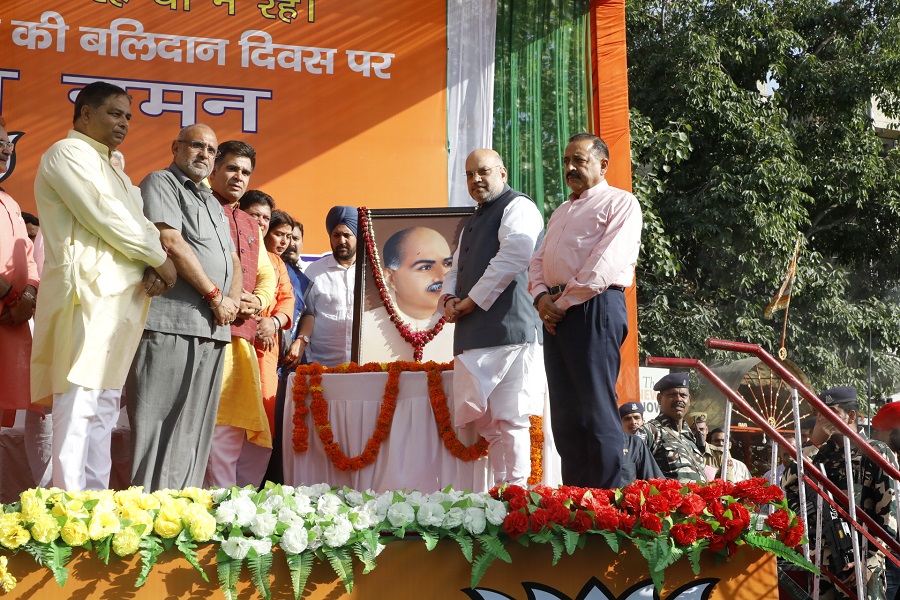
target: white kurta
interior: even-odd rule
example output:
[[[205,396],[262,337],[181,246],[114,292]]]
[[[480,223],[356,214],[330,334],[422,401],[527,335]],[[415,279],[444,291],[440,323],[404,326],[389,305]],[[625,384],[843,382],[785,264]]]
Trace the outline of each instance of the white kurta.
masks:
[[[488,408],[488,397],[493,420],[511,420],[518,416],[540,414],[546,386],[546,378],[540,344],[536,343],[472,349],[465,351],[456,357],[454,369],[455,424],[462,425],[480,418]],[[518,274],[527,269],[538,238],[543,228],[543,220],[535,204],[526,197],[518,197],[509,203],[504,211],[498,233],[500,248],[497,254],[490,262],[485,272],[469,293],[469,297],[482,309],[488,310]],[[453,265],[444,280],[444,291],[450,293],[456,288],[458,257],[463,237],[462,234],[453,259]]]
[[[37,302],[31,372],[32,401],[49,403],[51,395],[68,392],[72,383],[90,389],[120,389],[123,385],[143,329],[150,301],[140,284],[146,265],[161,266],[166,259],[156,226],[143,216],[140,191],[123,171],[110,164],[108,147],[76,131],[70,131],[67,138],[56,143],[43,155],[35,181],[35,197],[45,244],[45,256],[40,296]]]
[[[332,255],[328,255],[311,264],[305,272],[312,282],[307,291],[305,314],[312,314],[315,318],[314,330],[306,353],[308,360],[328,367],[332,367],[349,361],[351,352],[356,269],[354,264],[348,268],[341,265]]]

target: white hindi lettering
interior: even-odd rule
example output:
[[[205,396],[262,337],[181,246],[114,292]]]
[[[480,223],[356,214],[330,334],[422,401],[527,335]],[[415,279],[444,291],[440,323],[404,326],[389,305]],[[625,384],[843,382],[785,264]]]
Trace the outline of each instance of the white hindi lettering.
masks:
[[[32,22],[12,20],[11,23],[15,28],[12,33],[12,41],[19,46],[24,46],[31,50],[38,49],[45,49],[51,46],[53,39],[53,29],[57,33],[56,52],[65,52],[65,33],[69,28],[60,14],[53,11],[44,11],[41,16],[40,22]]]
[[[383,71],[390,68],[393,59],[395,55],[388,53],[371,52],[365,51],[347,50],[346,53],[348,57],[348,65],[352,71],[360,73],[365,77],[370,77],[370,72],[374,70],[376,77],[383,79],[390,79],[391,74]],[[380,60],[377,64],[372,62],[372,58]]]
[[[258,129],[258,105],[260,100],[270,100],[273,96],[271,90],[240,88],[172,82],[163,82],[71,75],[63,75],[62,84],[78,86],[68,93],[69,100],[73,102],[82,87],[94,81],[105,81],[129,90],[147,90],[148,98],[140,102],[139,107],[143,114],[154,117],[170,112],[181,114],[181,127],[197,123],[198,96],[207,98],[200,100],[200,107],[207,114],[217,116],[222,115],[227,110],[238,110],[242,112],[242,130],[246,133],[256,133]]]
[[[94,52],[101,56],[121,56],[129,60],[138,60],[148,61],[157,57],[178,62],[194,63],[195,59],[208,62],[215,60],[219,66],[225,65],[225,52],[228,40],[220,39],[145,32],[142,23],[132,19],[120,18],[112,21],[109,28],[80,27],[81,34],[80,45],[85,51]]]
[[[242,49],[242,67],[249,67],[251,63],[255,66],[275,69],[276,64],[280,67],[300,72],[305,66],[306,72],[313,74],[322,74],[324,69],[324,74],[333,74],[334,60],[337,50],[333,48],[323,48],[277,44],[273,43],[271,35],[265,31],[255,30],[248,30],[243,32],[239,44]]]

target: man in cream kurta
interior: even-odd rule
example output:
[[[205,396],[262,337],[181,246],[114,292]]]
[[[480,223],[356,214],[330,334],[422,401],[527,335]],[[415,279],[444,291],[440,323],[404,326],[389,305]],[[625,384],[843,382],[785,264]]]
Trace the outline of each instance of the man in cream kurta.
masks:
[[[110,470],[110,434],[118,416],[120,393],[144,326],[150,296],[158,295],[176,282],[175,268],[160,244],[158,229],[143,216],[141,195],[124,172],[110,164],[109,155],[125,138],[131,117],[130,98],[122,89],[101,81],[86,86],[75,100],[74,130],[64,139],[54,144],[42,157],[35,182],[35,197],[45,236],[45,259],[40,296],[36,310],[31,372],[32,401],[53,405],[53,485],[70,490],[107,488]]]

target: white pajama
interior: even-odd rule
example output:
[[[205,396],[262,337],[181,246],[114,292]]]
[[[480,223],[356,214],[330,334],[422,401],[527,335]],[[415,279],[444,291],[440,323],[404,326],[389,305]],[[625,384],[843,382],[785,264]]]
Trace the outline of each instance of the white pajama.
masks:
[[[216,425],[213,436],[212,447],[204,481],[204,488],[228,488],[235,485],[242,487],[249,485],[259,486],[262,482],[273,449],[256,445],[246,439],[246,430],[228,425]]]
[[[67,393],[53,394],[53,418],[52,422],[53,438],[52,480],[54,486],[68,491],[99,490],[108,489],[111,465],[111,435],[119,415],[121,389],[87,389],[73,384]]]

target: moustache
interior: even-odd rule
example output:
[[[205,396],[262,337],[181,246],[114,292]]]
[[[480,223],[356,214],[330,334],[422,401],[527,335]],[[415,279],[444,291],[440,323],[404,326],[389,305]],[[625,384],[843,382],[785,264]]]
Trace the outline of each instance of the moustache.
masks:
[[[442,281],[440,282],[435,282],[429,285],[426,289],[427,292],[440,292],[442,289],[443,283]]]
[[[580,174],[579,174],[576,172],[571,172],[566,175],[566,177],[567,179],[572,178],[579,178],[580,180]]]

